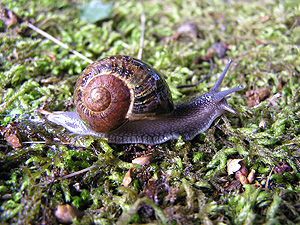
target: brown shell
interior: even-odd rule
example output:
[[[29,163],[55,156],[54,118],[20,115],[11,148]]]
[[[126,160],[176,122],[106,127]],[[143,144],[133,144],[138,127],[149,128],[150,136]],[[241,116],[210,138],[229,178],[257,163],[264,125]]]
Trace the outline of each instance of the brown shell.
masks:
[[[99,132],[108,132],[117,128],[128,120],[134,120],[146,117],[154,117],[158,115],[168,114],[172,112],[174,108],[173,103],[168,85],[159,73],[153,68],[141,61],[127,56],[111,56],[98,61],[92,64],[83,71],[76,84],[74,96],[75,109],[81,119],[93,130]]]

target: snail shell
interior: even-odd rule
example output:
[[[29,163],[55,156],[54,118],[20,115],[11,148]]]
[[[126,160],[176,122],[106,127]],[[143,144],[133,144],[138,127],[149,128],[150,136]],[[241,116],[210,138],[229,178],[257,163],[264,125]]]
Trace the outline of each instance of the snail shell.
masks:
[[[109,132],[119,127],[127,121],[158,116],[171,113],[174,108],[170,91],[168,85],[159,73],[154,69],[142,62],[133,58],[121,56],[111,56],[96,62],[91,65],[83,71],[76,84],[74,98],[75,109],[81,119],[93,130],[97,132]]]
[[[215,84],[209,92],[188,103],[174,106],[168,85],[159,73],[148,65],[141,61],[127,56],[111,56],[94,63],[85,69],[77,82],[74,96],[74,100],[76,112],[55,112],[45,116],[50,121],[63,126],[72,132],[77,134],[98,136],[107,138],[108,142],[113,143],[131,143],[158,144],[180,136],[185,140],[191,140],[198,134],[207,130],[216,118],[223,114],[226,110],[232,113],[236,112],[227,105],[228,95],[236,91],[243,89],[242,85],[225,91],[219,92],[221,84],[232,61],[231,60],[222,73]]]

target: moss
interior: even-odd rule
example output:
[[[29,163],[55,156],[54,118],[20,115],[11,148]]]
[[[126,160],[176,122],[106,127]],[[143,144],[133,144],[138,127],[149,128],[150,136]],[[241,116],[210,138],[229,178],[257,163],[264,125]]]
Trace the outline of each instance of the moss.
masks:
[[[196,59],[205,56],[209,48],[216,42],[226,43],[231,47],[227,54],[234,62],[222,86],[223,90],[243,83],[245,90],[232,94],[227,103],[238,112],[234,115],[227,113],[215,122],[211,128],[191,141],[175,140],[156,146],[130,145],[109,145],[103,139],[73,135],[61,128],[47,122],[35,110],[40,108],[51,111],[73,110],[72,95],[77,77],[88,64],[64,49],[27,28],[26,24],[6,25],[4,21],[0,21],[0,109],[1,127],[17,121],[18,135],[22,142],[23,147],[14,150],[2,137],[0,141],[0,168],[1,222],[5,224],[57,223],[52,211],[59,204],[71,204],[86,213],[81,221],[74,221],[75,224],[151,223],[166,224],[190,224],[205,223],[245,224],[282,223],[294,224],[300,222],[299,192],[300,192],[299,162],[300,120],[300,82],[299,31],[300,5],[295,1],[194,1],[190,0],[162,1],[115,1],[111,18],[91,25],[80,19],[78,8],[82,3],[71,1],[17,1],[3,0],[1,4],[13,11],[21,18],[26,18],[37,26],[91,59],[96,60],[108,55],[121,54],[136,56],[139,49],[140,27],[140,15],[145,9],[146,23],[143,59],[164,74],[176,103],[186,101],[193,96],[209,91],[226,64],[226,58],[213,57],[214,65],[213,76],[193,88],[177,89],[177,85],[196,82],[209,72],[210,66],[208,62],[198,63]],[[254,184],[233,187],[237,179],[226,174],[227,159],[243,158],[247,168],[256,170]],[[192,20],[197,24],[198,34],[195,39],[188,36],[169,40],[155,38],[159,36],[172,36],[180,25]],[[247,91],[256,90],[266,86],[273,95],[252,108],[247,106]],[[131,159],[150,154],[154,157],[151,164],[143,166],[131,164]],[[130,187],[123,187],[123,179],[129,168],[135,168]]]

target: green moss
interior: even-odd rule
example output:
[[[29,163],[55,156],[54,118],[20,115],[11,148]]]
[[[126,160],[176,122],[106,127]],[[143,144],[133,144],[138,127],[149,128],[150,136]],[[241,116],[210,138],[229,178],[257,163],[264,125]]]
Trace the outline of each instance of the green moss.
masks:
[[[224,90],[243,83],[245,90],[233,94],[228,100],[228,105],[237,111],[236,115],[227,113],[213,124],[211,128],[191,141],[185,142],[181,139],[150,147],[139,145],[110,145],[98,138],[73,135],[61,128],[47,122],[35,110],[40,108],[51,111],[74,111],[72,98],[77,77],[88,64],[64,49],[27,28],[26,24],[7,26],[0,20],[0,111],[1,127],[18,121],[17,133],[24,147],[14,149],[2,138],[0,142],[0,168],[1,222],[5,224],[28,224],[36,222],[57,223],[52,210],[59,204],[71,204],[86,213],[81,220],[74,224],[120,224],[133,223],[180,224],[211,223],[230,224],[294,224],[300,222],[299,194],[300,190],[299,160],[300,152],[300,84],[299,29],[300,6],[297,1],[194,1],[190,0],[162,1],[115,1],[111,17],[94,25],[81,20],[78,7],[85,2],[57,1],[20,1],[2,0],[1,4],[15,12],[20,18],[24,17],[42,29],[92,60],[96,60],[108,55],[121,54],[137,56],[140,36],[140,15],[145,10],[146,22],[143,59],[162,73],[169,85],[175,102],[187,101],[194,96],[209,91],[226,64],[226,60],[214,57],[214,68],[212,77],[195,87],[186,89],[177,89],[176,85],[194,83],[210,72],[209,62],[196,63],[196,57],[203,57],[215,42],[226,42],[231,50],[226,53],[234,62],[222,86]],[[236,179],[225,172],[227,159],[243,159],[247,168],[256,170],[254,183],[262,186],[246,185],[228,190]],[[199,30],[197,39],[187,37],[168,41],[156,39],[153,35],[171,36],[185,21],[195,21]],[[266,87],[274,95],[251,108],[246,105],[246,91]],[[132,164],[130,160],[150,153],[153,157],[150,165],[143,166]],[[123,179],[129,168],[136,168],[131,176],[133,180],[130,187],[123,187]],[[281,173],[276,172],[279,166],[282,162],[288,167]],[[268,119],[264,127],[259,126],[263,119]]]

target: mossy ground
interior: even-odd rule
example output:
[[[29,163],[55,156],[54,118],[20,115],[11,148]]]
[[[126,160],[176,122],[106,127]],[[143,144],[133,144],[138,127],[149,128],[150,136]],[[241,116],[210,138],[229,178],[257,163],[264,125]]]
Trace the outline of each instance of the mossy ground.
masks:
[[[2,0],[2,4],[8,9],[13,10],[18,16],[27,18],[37,26],[91,59],[96,60],[108,55],[121,54],[137,56],[140,36],[140,15],[145,9],[146,21],[143,59],[162,73],[169,84],[175,101],[183,101],[199,93],[207,92],[213,85],[230,56],[234,62],[222,86],[225,90],[243,83],[245,89],[232,95],[227,103],[239,113],[233,115],[226,113],[224,118],[217,120],[207,132],[199,135],[191,142],[176,140],[152,147],[140,145],[107,145],[104,141],[88,137],[76,137],[43,120],[34,110],[42,108],[50,111],[73,110],[72,97],[77,77],[88,64],[66,50],[27,28],[25,24],[8,27],[0,20],[1,43],[0,48],[0,114],[2,127],[16,121],[21,121],[18,128],[23,147],[16,149],[11,148],[4,139],[0,140],[1,179],[0,184],[1,222],[9,224],[58,224],[52,210],[59,204],[70,204],[85,212],[80,222],[75,220],[77,224],[149,223],[164,224],[291,224],[300,223],[300,160],[300,103],[300,75],[300,5],[295,1],[191,1],[187,0],[169,1],[115,1],[111,18],[94,24],[89,24],[80,19],[77,7],[81,4],[77,1],[16,1]],[[225,59],[213,58],[215,65],[212,77],[193,88],[177,89],[176,85],[196,82],[209,72],[209,62],[195,63],[195,58],[203,56],[215,42],[226,43],[231,46]],[[235,177],[226,173],[227,159],[243,158],[247,168],[256,170],[254,184],[234,187]],[[157,40],[157,35],[172,36],[178,27],[188,21],[196,22],[199,32],[197,37],[185,37],[169,41]],[[130,163],[133,158],[150,153],[154,159],[149,166],[139,167],[132,174],[133,181],[129,188],[124,187],[122,181],[125,173],[134,166]],[[266,87],[272,92],[273,96],[252,107],[246,105],[247,100],[246,91]],[[58,178],[94,165],[90,171],[62,180]],[[267,121],[264,128],[258,126],[265,117]]]

